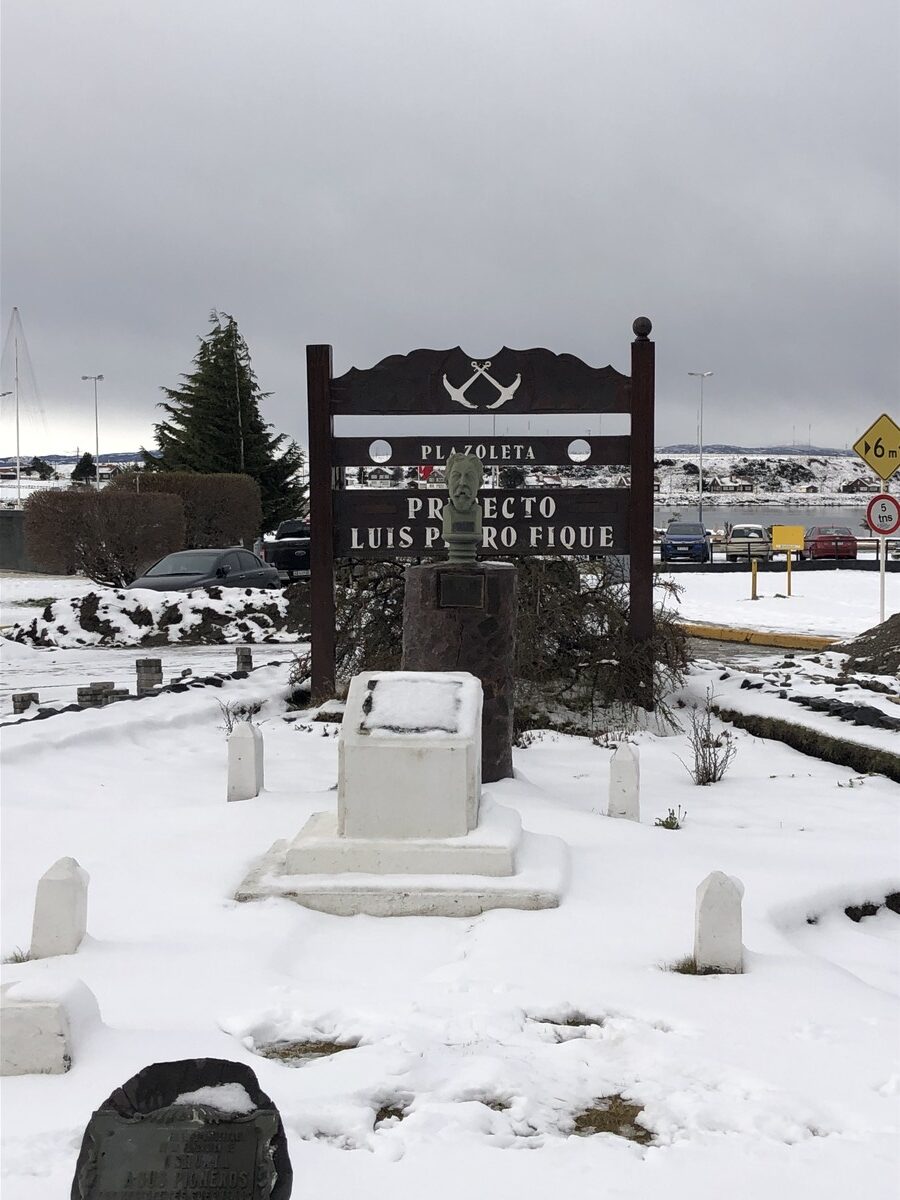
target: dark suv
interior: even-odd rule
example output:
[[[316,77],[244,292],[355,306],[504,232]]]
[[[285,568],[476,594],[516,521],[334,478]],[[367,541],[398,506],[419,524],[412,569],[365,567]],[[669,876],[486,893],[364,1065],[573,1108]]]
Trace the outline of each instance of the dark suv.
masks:
[[[690,561],[705,562],[711,561],[712,555],[710,542],[703,525],[696,523],[685,523],[673,522],[668,527],[661,540],[661,562],[667,562],[682,558]]]

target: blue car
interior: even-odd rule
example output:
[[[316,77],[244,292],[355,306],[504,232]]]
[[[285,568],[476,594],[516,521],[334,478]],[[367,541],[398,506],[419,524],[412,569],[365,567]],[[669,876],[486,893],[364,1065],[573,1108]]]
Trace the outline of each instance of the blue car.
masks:
[[[710,541],[703,526],[698,523],[671,523],[661,538],[661,562],[667,562],[682,559],[704,563],[711,561],[712,555]]]

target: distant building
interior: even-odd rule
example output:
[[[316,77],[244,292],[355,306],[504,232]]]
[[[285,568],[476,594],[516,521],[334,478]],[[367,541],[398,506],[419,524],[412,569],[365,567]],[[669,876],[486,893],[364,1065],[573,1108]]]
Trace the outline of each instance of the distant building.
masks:
[[[714,476],[711,480],[707,481],[704,486],[705,491],[717,493],[747,493],[752,492],[752,484],[747,481],[736,479],[732,477],[722,477]]]
[[[881,485],[876,482],[871,482],[862,478],[857,478],[846,482],[840,487],[839,491],[844,494],[877,493],[881,491]]]

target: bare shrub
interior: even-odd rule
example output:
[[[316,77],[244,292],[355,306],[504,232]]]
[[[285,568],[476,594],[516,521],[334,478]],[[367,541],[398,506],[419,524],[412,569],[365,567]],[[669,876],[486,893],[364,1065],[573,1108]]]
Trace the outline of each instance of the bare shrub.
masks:
[[[249,476],[241,474],[176,471],[128,471],[111,481],[115,488],[142,495],[162,493],[179,496],[184,508],[186,548],[225,547],[237,544],[251,546],[262,528],[262,508],[259,484]]]
[[[707,689],[704,704],[691,707],[689,715],[688,741],[693,753],[693,767],[686,766],[695,784],[704,786],[721,781],[735,757],[737,750],[733,734],[728,730],[715,731],[712,724],[714,715],[712,687]]]
[[[102,490],[74,488],[62,490],[36,492],[25,502],[25,536],[28,553],[42,569],[62,573],[82,572],[97,583],[118,587],[130,583],[141,571],[163,555],[182,548],[184,543],[184,518],[180,498],[170,495],[139,496],[109,488]]]
[[[226,735],[231,735],[237,723],[246,722],[252,723],[252,718],[260,712],[262,707],[262,702],[224,702],[218,701],[224,724],[219,728],[224,728]]]
[[[540,724],[580,733],[594,733],[601,712],[615,711],[618,723],[625,726],[641,680],[652,678],[657,711],[666,716],[665,693],[682,680],[687,661],[686,638],[667,613],[657,609],[652,640],[646,647],[633,645],[628,631],[628,593],[615,569],[596,562],[583,564],[578,560],[523,558],[514,561],[518,569],[518,614],[516,640],[517,732]],[[336,672],[344,681],[364,669],[397,669],[401,662],[405,564],[397,561],[365,564],[355,576],[345,570],[336,585]]]

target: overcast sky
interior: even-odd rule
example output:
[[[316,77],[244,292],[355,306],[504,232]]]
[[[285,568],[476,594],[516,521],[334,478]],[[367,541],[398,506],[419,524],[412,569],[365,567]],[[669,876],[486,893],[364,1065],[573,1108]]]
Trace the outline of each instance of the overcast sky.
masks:
[[[650,315],[657,344],[657,444],[695,437],[698,369],[715,371],[705,386],[704,439],[746,444],[801,440],[844,447],[884,410],[900,417],[900,224],[898,220],[900,6],[893,0],[13,0],[4,0],[2,38],[2,322],[19,306],[45,416],[22,390],[22,452],[67,452],[93,445],[93,393],[80,375],[100,372],[101,452],[151,442],[160,385],[178,383],[214,306],[234,314],[249,344],[270,423],[305,441],[305,343],[332,342],[337,372],[419,347],[461,346],[475,357],[539,344],[628,372],[632,319]],[[10,409],[4,399],[2,454],[14,453]]]

